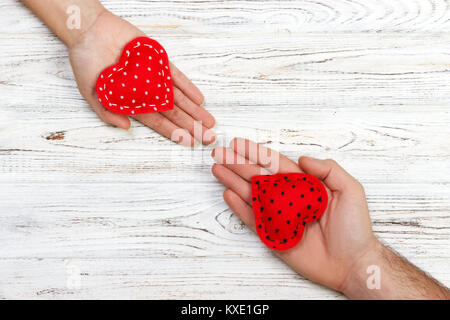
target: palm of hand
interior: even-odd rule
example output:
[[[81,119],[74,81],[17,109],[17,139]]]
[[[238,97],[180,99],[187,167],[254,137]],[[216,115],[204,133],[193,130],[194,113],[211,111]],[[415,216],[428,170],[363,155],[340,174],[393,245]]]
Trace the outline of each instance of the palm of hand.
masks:
[[[97,98],[95,88],[97,78],[101,71],[118,60],[124,44],[139,36],[145,35],[142,32],[131,24],[116,16],[108,13],[104,13],[98,19],[94,25],[83,35],[81,40],[74,45],[70,50],[70,59],[79,90],[82,95],[100,116],[103,107],[93,103]]]
[[[143,32],[128,22],[106,11],[99,16],[95,22],[70,49],[70,59],[77,84],[81,94],[104,122],[112,124],[122,128],[129,129],[130,123],[127,116],[112,113],[107,110],[98,102],[95,87],[98,75],[107,67],[117,62],[125,44],[139,36],[146,36]],[[213,142],[215,138],[213,133],[210,129],[214,126],[215,120],[201,105],[205,99],[197,87],[180,71],[171,63],[170,66],[174,87],[174,109],[158,113],[136,115],[134,118],[168,138],[174,139],[174,132],[180,129],[186,132],[186,136],[175,141],[188,145],[194,144],[194,122],[201,122],[201,137],[195,136],[196,139],[206,144]]]
[[[305,172],[313,175],[322,180],[327,188],[329,200],[327,209],[319,222],[315,222],[308,224],[301,240],[294,248],[284,251],[273,251],[294,270],[309,279],[332,288],[340,290],[353,266],[372,244],[375,239],[372,233],[368,209],[363,189],[358,182],[333,161],[312,159],[304,157],[299,159],[298,164],[272,150],[257,145],[249,140],[236,139],[231,142],[231,148],[216,148],[213,152],[213,157],[218,164],[213,165],[212,171],[216,178],[228,188],[224,193],[224,199],[233,211],[255,232],[255,228],[250,181],[252,176],[263,174],[298,172]],[[267,166],[261,165],[261,159],[257,156],[252,158],[248,150],[259,150],[256,154],[271,154],[279,159],[279,165],[275,172],[268,170]],[[227,159],[234,159],[230,163]]]
[[[298,245],[290,250],[277,254],[296,271],[311,280],[322,284],[328,287],[340,290],[352,266],[365,251],[372,240],[370,221],[368,217],[368,209],[364,199],[364,190],[355,190],[355,194],[342,193],[341,191],[329,191],[329,200],[327,209],[318,223],[313,223],[308,225],[301,241]]]

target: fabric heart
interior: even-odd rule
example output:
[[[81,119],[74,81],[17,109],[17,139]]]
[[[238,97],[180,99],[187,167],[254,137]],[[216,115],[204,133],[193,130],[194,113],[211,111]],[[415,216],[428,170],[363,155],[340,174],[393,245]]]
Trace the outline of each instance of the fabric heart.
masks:
[[[98,78],[96,86],[97,95],[101,104],[110,111],[121,114],[130,115],[159,112],[173,109],[173,87],[172,83],[168,57],[163,47],[155,40],[145,37],[138,37],[130,42],[125,46],[117,64],[111,66],[102,71]]]
[[[253,209],[255,216],[255,224],[258,235],[263,243],[270,248],[281,251],[289,249],[293,247],[301,240],[306,224],[318,220],[323,214],[327,206],[328,198],[327,192],[322,182],[312,175],[301,173],[289,173],[287,174],[264,175],[252,177],[252,197]]]

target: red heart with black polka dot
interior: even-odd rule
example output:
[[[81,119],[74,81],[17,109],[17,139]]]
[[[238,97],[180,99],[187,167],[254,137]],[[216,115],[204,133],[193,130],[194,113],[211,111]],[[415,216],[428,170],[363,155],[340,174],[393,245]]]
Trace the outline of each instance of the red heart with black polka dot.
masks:
[[[164,48],[156,41],[147,37],[140,37],[131,41],[125,46],[117,64],[110,66],[101,72],[98,78],[96,86],[97,95],[101,104],[107,109],[113,112],[128,115],[159,112],[173,109],[173,88],[168,57]]]
[[[290,249],[299,243],[303,235],[304,230],[307,224],[318,220],[322,216],[326,209],[328,200],[327,192],[322,182],[314,176],[302,173],[289,173],[287,174],[281,174],[257,176],[252,178],[252,200],[256,228],[258,235],[263,243],[270,248],[279,251]]]

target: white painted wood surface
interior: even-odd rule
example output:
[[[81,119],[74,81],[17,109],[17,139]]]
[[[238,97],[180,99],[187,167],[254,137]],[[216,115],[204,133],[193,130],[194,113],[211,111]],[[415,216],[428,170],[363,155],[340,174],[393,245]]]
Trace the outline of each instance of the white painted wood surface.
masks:
[[[280,150],[293,158],[303,154],[335,158],[365,185],[375,232],[385,242],[446,285],[450,282],[450,2],[435,0],[396,0],[190,1],[139,1],[109,0],[103,2],[107,8],[138,26],[165,45],[173,61],[198,84],[207,97],[206,107],[216,116],[221,141],[227,142],[235,135],[248,137]],[[315,298],[334,299],[342,296],[303,279],[274,257],[232,214],[221,198],[223,189],[210,174],[210,148],[198,147],[192,150],[174,145],[135,121],[130,132],[108,127],[100,122],[79,95],[67,57],[67,50],[42,24],[17,1],[0,0],[0,298],[145,298],[160,299],[183,298],[277,298],[288,299]]]

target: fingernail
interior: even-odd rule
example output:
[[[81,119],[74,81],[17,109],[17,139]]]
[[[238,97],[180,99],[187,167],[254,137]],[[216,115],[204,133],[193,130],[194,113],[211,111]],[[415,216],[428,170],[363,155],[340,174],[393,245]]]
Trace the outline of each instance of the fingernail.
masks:
[[[208,129],[204,131],[201,141],[204,145],[208,145],[214,142],[216,138],[216,134],[210,129]]]
[[[203,141],[203,144],[207,146],[210,145],[215,142],[215,136],[211,137],[210,139],[206,140]]]

